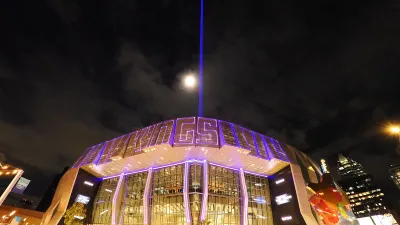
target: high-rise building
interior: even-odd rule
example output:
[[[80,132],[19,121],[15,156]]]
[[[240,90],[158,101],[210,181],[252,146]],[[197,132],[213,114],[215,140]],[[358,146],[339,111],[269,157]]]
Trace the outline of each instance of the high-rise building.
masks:
[[[390,177],[398,188],[400,189],[400,164],[396,164],[398,165],[391,165],[389,171]]]
[[[354,213],[358,218],[371,216],[376,215],[383,215],[390,212],[388,208],[386,207],[383,199],[384,193],[374,184],[372,175],[362,175],[358,177],[350,178],[339,181],[339,183],[343,189],[346,193],[350,201],[351,206]]]
[[[361,165],[357,162],[340,154],[339,153],[338,168],[338,173],[341,177],[339,184],[346,193],[350,202],[352,210],[357,218],[361,221],[369,221],[380,222],[377,224],[387,223],[381,221],[394,221],[389,209],[385,206],[384,195],[381,189],[377,187],[374,183],[372,175],[366,173]]]
[[[361,175],[366,175],[362,166],[357,162],[351,159],[345,157],[341,154],[339,154],[338,166],[338,175],[342,178],[349,178],[363,176]]]
[[[358,224],[346,196],[329,174],[322,174],[318,166],[306,155],[290,146],[276,140],[231,123],[219,120],[199,117],[187,117],[161,122],[88,148],[60,180],[50,206],[43,216],[42,225],[64,224],[62,214],[70,221],[75,219],[84,224],[163,225],[167,224],[182,225],[198,225],[202,224],[215,225],[274,225]]]

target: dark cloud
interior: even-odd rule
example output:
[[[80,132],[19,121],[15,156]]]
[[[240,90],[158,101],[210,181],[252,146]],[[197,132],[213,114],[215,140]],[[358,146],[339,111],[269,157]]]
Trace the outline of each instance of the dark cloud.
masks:
[[[40,179],[60,171],[74,160],[88,146],[130,131],[166,119],[197,114],[197,93],[183,91],[178,84],[183,72],[197,69],[198,55],[198,25],[199,5],[197,1],[88,1],[84,2],[55,0],[41,2],[23,1],[9,1],[0,3],[0,22],[3,27],[0,44],[0,147],[9,159],[32,171],[29,175],[31,179]],[[312,155],[316,159],[327,157],[333,165],[337,152],[344,152],[359,161],[387,187],[391,185],[387,177],[387,165],[399,159],[394,154],[395,141],[384,137],[380,130],[385,121],[399,119],[399,105],[395,100],[398,93],[398,55],[400,48],[398,26],[400,19],[397,1],[365,1],[361,2],[335,1],[322,2],[272,1],[248,1],[239,0],[231,2],[209,1],[205,6],[204,115],[234,122],[285,141]],[[374,168],[373,160],[378,160],[382,166]]]

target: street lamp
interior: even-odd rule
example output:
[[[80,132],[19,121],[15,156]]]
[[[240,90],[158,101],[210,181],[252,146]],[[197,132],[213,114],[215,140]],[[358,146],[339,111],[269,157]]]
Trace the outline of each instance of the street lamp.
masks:
[[[390,129],[390,133],[394,135],[399,135],[400,133],[400,127],[398,126],[391,126]]]

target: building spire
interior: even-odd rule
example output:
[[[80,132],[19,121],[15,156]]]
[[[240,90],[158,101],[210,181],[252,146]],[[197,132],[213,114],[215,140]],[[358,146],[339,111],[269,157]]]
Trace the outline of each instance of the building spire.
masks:
[[[366,175],[362,166],[362,165],[355,161],[349,158],[344,157],[342,154],[339,154],[338,157],[339,158],[338,163],[338,173],[342,178],[357,177],[361,176]]]
[[[340,163],[344,163],[348,162],[348,159],[347,158],[343,156],[344,155],[340,153],[338,156],[339,160]]]

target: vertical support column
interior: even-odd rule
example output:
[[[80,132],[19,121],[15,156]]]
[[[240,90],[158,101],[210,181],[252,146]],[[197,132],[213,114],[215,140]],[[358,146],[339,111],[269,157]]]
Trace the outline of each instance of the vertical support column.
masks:
[[[186,220],[186,224],[190,225],[191,223],[191,215],[189,199],[189,166],[190,166],[189,162],[186,161],[184,167],[184,174],[183,193],[184,205]]]
[[[242,168],[240,168],[239,173],[240,179],[240,183],[242,195],[242,211],[241,209],[242,215],[241,214],[242,219],[242,225],[247,225],[248,223],[248,196],[246,184],[244,172]]]
[[[124,173],[121,173],[121,174],[118,181],[114,195],[112,201],[112,216],[111,221],[112,225],[113,225],[117,224],[116,219],[117,211],[117,207],[121,206],[119,205],[121,204],[117,204],[117,201],[119,197],[120,193],[120,191],[124,177]]]
[[[144,220],[144,224],[149,224],[149,200],[151,188],[151,183],[153,173],[153,169],[151,168],[149,168],[146,182],[146,186],[144,191],[143,200],[143,206]]]
[[[200,216],[200,220],[203,222],[205,221],[207,214],[208,195],[208,164],[206,160],[204,160],[203,167],[203,192],[202,207]]]
[[[6,189],[2,194],[0,198],[0,206],[1,206],[8,195],[21,177],[23,173],[23,170],[19,170],[11,182]]]

